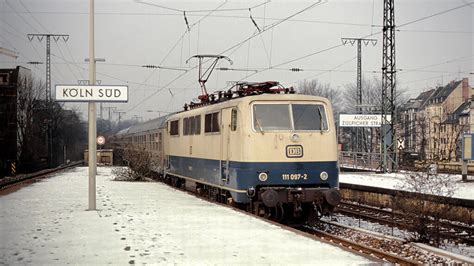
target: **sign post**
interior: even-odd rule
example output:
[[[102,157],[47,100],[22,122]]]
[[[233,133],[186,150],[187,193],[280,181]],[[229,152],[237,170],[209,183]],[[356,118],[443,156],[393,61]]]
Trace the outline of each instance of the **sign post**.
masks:
[[[94,37],[94,0],[90,0],[89,29],[89,84],[92,86],[68,85],[55,85],[55,101],[76,102],[88,102],[88,156],[89,160],[88,164],[89,170],[89,198],[88,196],[89,206],[88,210],[96,210],[96,178],[97,156],[97,147],[96,143],[97,131],[97,123],[96,102],[108,101],[121,102],[128,102],[128,86],[96,86],[96,79]]]
[[[65,102],[88,102],[88,143],[89,187],[89,206],[88,210],[96,210],[96,178],[97,156],[97,147],[96,140],[99,145],[105,144],[105,139],[102,135],[97,138],[97,119],[96,102],[128,102],[128,86],[99,85],[95,85],[96,81],[94,41],[94,0],[90,0],[89,37],[89,85],[55,85],[55,100]]]
[[[102,136],[97,137],[97,130],[96,121],[97,117],[96,110],[96,102],[128,102],[128,86],[119,85],[55,85],[55,96],[56,101],[69,102],[88,102],[88,114],[89,128],[88,132],[89,184],[89,206],[88,210],[96,210],[96,176],[97,154],[97,144],[101,145],[105,144],[105,138]],[[90,71],[91,78],[90,83],[95,84],[95,71]],[[88,64],[95,64],[94,60],[90,60]],[[95,69],[94,65],[91,69]]]

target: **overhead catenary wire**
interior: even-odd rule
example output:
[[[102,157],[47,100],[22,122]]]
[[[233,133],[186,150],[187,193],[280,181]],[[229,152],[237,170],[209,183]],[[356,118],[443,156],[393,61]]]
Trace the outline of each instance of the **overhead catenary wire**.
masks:
[[[444,14],[454,11],[466,6],[471,5],[469,4],[466,4],[445,10],[426,16],[403,23],[396,27],[398,28],[402,27],[415,23]],[[286,61],[275,66],[276,67],[277,67],[297,61],[306,58],[325,52],[329,51],[342,46],[342,44],[338,44],[340,45],[336,45],[323,49],[317,51],[297,58],[290,60]],[[250,77],[265,71],[272,69],[272,67],[271,67],[254,73],[250,74],[239,80],[240,81],[244,80]],[[383,31],[379,31],[374,33],[367,35],[361,38],[366,38],[380,34]]]
[[[321,0],[320,0],[297,12],[291,15],[286,17],[280,21],[274,23],[270,25],[261,31],[251,35],[251,36],[240,42],[223,51],[218,54],[223,54],[235,48],[235,47],[239,47],[243,44],[257,36],[257,35],[262,33],[272,28],[277,26],[291,18],[308,10],[322,3],[326,3]],[[131,108],[130,107],[129,111],[134,109],[139,105],[146,101],[163,90],[164,89],[161,89],[152,94],[147,98],[143,99],[136,104]],[[184,72],[176,77],[165,85],[163,88],[164,88],[172,84],[177,80],[189,72]]]
[[[198,23],[209,16],[211,13],[223,6],[226,2],[223,2],[212,11],[208,12],[208,14],[207,14],[201,18],[195,23],[188,27],[188,31],[184,33],[181,37],[169,51],[165,57],[161,62],[160,65],[162,64],[171,53],[177,46],[180,40],[182,41],[186,33],[189,33],[192,28]],[[144,83],[148,81],[154,73],[153,71],[145,80]],[[180,77],[186,74],[187,72],[187,71],[177,76]],[[173,92],[172,94],[171,90],[168,90],[172,96],[173,98]],[[134,105],[131,109],[132,110],[138,105]],[[158,91],[162,91],[162,89]],[[143,99],[147,99],[149,98],[145,98]],[[141,103],[140,101],[139,105]],[[190,34],[189,37],[190,39]]]
[[[278,70],[278,67],[274,67],[271,69]],[[292,21],[294,20],[290,20],[288,21]],[[73,59],[72,61],[74,61]],[[306,71],[308,71],[307,69]],[[248,17],[247,18],[248,20]],[[179,43],[179,42],[178,41],[178,43]]]

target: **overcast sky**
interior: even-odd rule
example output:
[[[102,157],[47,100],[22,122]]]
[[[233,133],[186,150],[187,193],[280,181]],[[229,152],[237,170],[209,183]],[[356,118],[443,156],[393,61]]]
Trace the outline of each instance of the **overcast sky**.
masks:
[[[220,54],[228,56],[234,64],[223,61],[217,66],[237,69],[233,71],[214,71],[207,84],[208,92],[227,88],[227,81],[259,81],[276,80],[287,86],[296,86],[304,79],[317,79],[339,89],[356,81],[357,49],[349,44],[342,45],[341,37],[378,39],[377,45],[362,47],[362,65],[364,79],[381,78],[383,5],[383,0],[331,1],[319,2],[313,1],[173,1],[143,0],[137,1],[95,0],[95,58],[104,58],[106,63],[97,63],[97,78],[104,85],[129,85],[130,96],[128,104],[103,104],[127,112],[125,118],[136,116],[145,120],[157,116],[161,112],[177,111],[200,94],[196,59],[186,60],[196,54]],[[396,38],[396,64],[399,86],[408,89],[408,97],[415,97],[422,91],[464,77],[473,79],[474,5],[472,0],[435,0],[429,1],[395,0]],[[30,68],[37,79],[45,79],[45,65],[25,64],[30,61],[45,61],[46,42],[27,38],[27,33],[69,34],[68,41],[51,42],[52,86],[56,84],[77,84],[78,80],[88,80],[88,65],[83,60],[88,56],[89,0],[0,0],[0,47],[16,51],[19,55],[17,60],[0,54],[0,68],[10,68],[20,65]],[[86,111],[87,103],[66,105]],[[158,65],[168,69],[145,69],[141,65]],[[302,72],[291,72],[290,68],[301,68]],[[184,10],[190,29],[185,24]]]

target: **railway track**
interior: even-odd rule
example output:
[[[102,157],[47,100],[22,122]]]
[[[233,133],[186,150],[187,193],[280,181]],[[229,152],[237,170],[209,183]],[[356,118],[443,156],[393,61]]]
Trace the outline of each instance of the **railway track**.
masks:
[[[306,225],[297,228],[282,224],[231,205],[224,201],[206,194],[197,194],[191,191],[186,190],[181,187],[177,187],[172,184],[167,184],[174,188],[202,199],[234,210],[249,215],[280,227],[284,229],[306,237],[342,248],[348,251],[368,258],[377,263],[392,263],[402,265],[433,264],[445,264],[466,263],[461,260],[456,260],[424,250],[405,241],[386,238],[375,237],[368,233],[355,232],[355,229],[350,229],[327,222],[321,221],[312,226]]]
[[[405,240],[379,234],[355,228],[351,228],[337,223],[331,222],[320,221],[312,226],[305,226],[303,230],[309,233],[325,239],[336,244],[365,254],[376,258],[383,261],[404,265],[425,264],[458,265],[456,264],[471,265],[474,261],[474,259],[447,253],[443,254],[439,253],[432,249],[423,248],[419,245],[405,241]]]
[[[371,221],[412,231],[416,230],[413,220],[402,213],[395,212],[378,208],[347,202],[341,202],[338,208],[338,212],[345,215],[358,218],[362,218]],[[440,228],[439,235],[446,239],[450,239],[471,245],[474,245],[474,226],[470,226],[459,223],[455,223],[448,221],[439,221],[437,226]]]
[[[34,173],[26,174],[19,175],[11,177],[6,177],[0,180],[0,190],[2,193],[9,193],[16,190],[15,187],[22,184],[26,184],[45,177],[50,174],[81,165],[83,164],[81,160],[78,162],[74,162],[67,165],[49,169],[45,169]]]
[[[420,264],[420,262],[391,253],[383,250],[383,245],[379,245],[378,247],[374,247],[374,245],[370,245],[365,241],[361,241],[357,242],[343,237],[338,234],[333,232],[329,233],[327,229],[322,229],[324,222],[319,222],[321,223],[318,228],[311,226],[306,226],[301,228],[301,230],[325,241],[340,247],[342,247],[353,252],[363,254],[368,257],[378,260],[382,262],[388,262],[397,264],[402,265],[415,265]],[[404,243],[396,243],[398,247]]]

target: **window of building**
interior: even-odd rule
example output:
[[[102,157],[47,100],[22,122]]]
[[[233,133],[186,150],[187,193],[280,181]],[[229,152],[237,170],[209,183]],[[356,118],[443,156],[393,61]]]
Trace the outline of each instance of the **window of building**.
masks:
[[[7,73],[0,73],[0,84],[8,84],[9,82],[9,74]]]
[[[219,112],[215,112],[215,113],[206,114],[205,117],[205,133],[219,132],[219,119],[218,121],[219,116]]]
[[[162,151],[162,133],[160,133],[162,132],[158,133],[158,150],[161,151]]]

